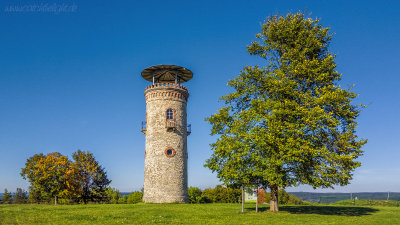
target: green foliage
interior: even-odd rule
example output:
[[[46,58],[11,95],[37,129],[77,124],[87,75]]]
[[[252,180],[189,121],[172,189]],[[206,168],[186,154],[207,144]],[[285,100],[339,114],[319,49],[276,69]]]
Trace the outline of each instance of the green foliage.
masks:
[[[144,194],[138,191],[133,192],[128,195],[126,195],[122,196],[118,189],[109,187],[106,190],[106,195],[107,197],[105,203],[114,204],[135,204],[141,202],[142,202],[143,195]]]
[[[105,202],[107,203],[114,204],[118,204],[121,197],[122,196],[120,192],[115,188],[108,187],[106,191],[107,198],[106,198]]]
[[[118,199],[118,204],[127,204],[128,196],[126,195],[123,196]]]
[[[337,84],[342,77],[336,70],[335,56],[328,51],[329,44],[332,38],[328,28],[322,27],[318,20],[308,18],[302,13],[272,16],[262,25],[262,32],[256,35],[257,40],[247,47],[249,53],[267,60],[265,66],[246,66],[239,75],[227,84],[235,91],[220,98],[226,104],[217,113],[206,119],[212,126],[211,135],[218,135],[217,141],[211,145],[214,154],[206,161],[205,166],[211,169],[226,185],[249,184],[256,184],[262,187],[270,187],[273,193],[275,203],[278,189],[301,184],[308,184],[314,187],[330,188],[334,185],[347,185],[351,179],[353,170],[362,164],[356,160],[362,153],[361,148],[367,140],[359,140],[356,134],[357,118],[363,106],[352,105],[352,101],[357,95],[350,90],[343,89]]]
[[[200,203],[238,203],[239,200],[241,195],[241,190],[227,187],[224,187],[220,185],[218,185],[214,188],[209,188],[204,190],[201,196]]]
[[[127,203],[130,204],[135,204],[141,202],[142,202],[143,196],[144,195],[140,192],[138,191],[134,191],[136,192],[133,192],[127,196]]]
[[[12,194],[10,192],[9,193],[7,189],[5,189],[1,200],[2,204],[9,204],[13,203],[13,201]]]
[[[199,203],[201,202],[202,192],[199,188],[195,187],[189,187],[188,189],[188,193],[189,203]]]
[[[14,196],[14,202],[17,204],[22,204],[27,203],[28,197],[28,193],[22,189],[21,188],[17,188],[15,193]]]
[[[31,185],[29,188],[28,204],[29,203],[46,203],[50,202],[51,198],[50,197],[47,193],[40,191],[41,190],[35,187],[36,186]]]
[[[89,201],[98,202],[104,201],[106,188],[111,182],[107,177],[107,175],[105,171],[95,159],[92,153],[79,150],[73,154],[73,161],[72,165],[74,169],[75,173],[75,195],[76,201],[85,203],[86,205]]]

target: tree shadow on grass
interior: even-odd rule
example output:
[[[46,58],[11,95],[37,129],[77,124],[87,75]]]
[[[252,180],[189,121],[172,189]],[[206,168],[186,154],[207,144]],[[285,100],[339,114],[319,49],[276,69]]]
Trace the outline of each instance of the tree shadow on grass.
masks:
[[[280,212],[281,211],[288,212],[292,214],[313,214],[326,215],[347,216],[358,216],[371,215],[379,211],[378,209],[366,207],[352,207],[332,206],[283,206],[279,207]],[[260,207],[259,210],[260,212],[269,210],[269,207]],[[251,208],[251,210],[255,210],[255,208]]]
[[[376,213],[380,210],[372,208],[364,207],[353,207],[331,206],[282,206],[279,210],[288,212],[292,214],[313,214],[328,215],[349,216],[357,216],[372,215],[372,213]]]

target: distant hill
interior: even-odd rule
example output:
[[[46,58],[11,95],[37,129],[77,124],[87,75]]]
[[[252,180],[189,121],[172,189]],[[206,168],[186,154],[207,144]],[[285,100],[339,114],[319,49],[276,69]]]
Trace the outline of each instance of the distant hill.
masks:
[[[342,200],[348,200],[352,197],[353,199],[357,197],[357,199],[364,200],[387,200],[388,193],[386,192],[368,192],[346,193],[327,193],[307,192],[289,192],[299,198],[300,198],[304,201],[308,201],[312,203],[316,202],[320,203],[325,204],[335,203]],[[400,192],[390,192],[389,195],[389,200],[391,200],[400,201]]]

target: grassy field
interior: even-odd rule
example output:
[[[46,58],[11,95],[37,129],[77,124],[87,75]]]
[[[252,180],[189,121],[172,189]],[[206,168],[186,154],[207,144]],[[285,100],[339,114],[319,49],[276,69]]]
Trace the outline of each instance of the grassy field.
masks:
[[[267,205],[261,205],[259,214],[254,212],[255,204],[246,204],[245,213],[240,213],[241,206],[237,204],[120,204],[104,204],[101,205],[0,205],[0,224],[112,224],[152,224],[156,223],[163,224],[350,224],[354,225],[363,224],[379,224],[383,225],[392,224],[400,224],[400,207],[375,207],[331,206],[281,206],[279,213],[269,213]]]
[[[400,201],[388,200],[343,200],[336,203],[334,204],[336,205],[340,205],[345,206],[343,205],[361,206],[382,206],[399,207],[400,205]]]
[[[357,197],[360,200],[386,200],[388,196],[388,192],[365,192],[343,193],[330,193],[308,192],[289,192],[289,194],[293,194],[297,197],[302,199],[304,201],[308,201],[312,203],[317,202],[323,204],[328,204],[335,203],[342,200],[348,200],[348,199]],[[395,201],[400,201],[400,192],[390,192],[390,198],[388,199]]]

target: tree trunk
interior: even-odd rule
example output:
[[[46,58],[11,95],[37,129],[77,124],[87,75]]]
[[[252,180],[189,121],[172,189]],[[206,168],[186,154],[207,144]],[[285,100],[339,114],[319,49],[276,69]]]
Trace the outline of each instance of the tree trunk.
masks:
[[[57,196],[55,196],[55,199],[54,204],[57,205]]]
[[[256,212],[258,212],[258,190],[259,190],[257,186],[256,195]]]
[[[244,187],[242,187],[242,214],[244,211],[244,198],[245,200],[244,195]]]
[[[278,204],[278,187],[276,185],[272,185],[270,186],[271,190],[271,196],[270,207],[270,211],[275,212],[279,211]]]

